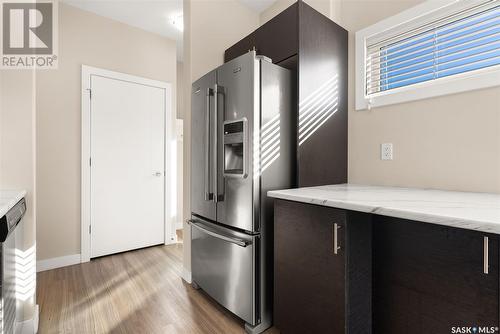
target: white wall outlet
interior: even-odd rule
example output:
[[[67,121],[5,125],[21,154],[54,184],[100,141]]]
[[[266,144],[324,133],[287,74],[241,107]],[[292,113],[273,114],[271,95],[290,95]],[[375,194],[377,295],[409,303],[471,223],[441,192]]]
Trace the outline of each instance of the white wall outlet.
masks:
[[[393,160],[393,144],[391,143],[385,143],[381,144],[381,160]]]

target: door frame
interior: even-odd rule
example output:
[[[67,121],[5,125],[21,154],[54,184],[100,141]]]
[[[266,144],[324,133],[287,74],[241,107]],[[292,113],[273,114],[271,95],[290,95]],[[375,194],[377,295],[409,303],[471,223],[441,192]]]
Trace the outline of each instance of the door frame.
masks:
[[[164,245],[176,243],[177,239],[175,231],[177,182],[176,181],[176,142],[175,131],[176,121],[172,111],[173,109],[172,83],[159,81],[85,65],[82,65],[81,70],[81,180],[81,263],[90,261],[91,251],[91,237],[90,233],[91,217],[91,170],[90,166],[91,148],[91,116],[91,76],[97,76],[160,88],[164,90],[165,102],[165,122],[164,127],[165,131],[164,142],[165,153],[164,154],[164,202]]]

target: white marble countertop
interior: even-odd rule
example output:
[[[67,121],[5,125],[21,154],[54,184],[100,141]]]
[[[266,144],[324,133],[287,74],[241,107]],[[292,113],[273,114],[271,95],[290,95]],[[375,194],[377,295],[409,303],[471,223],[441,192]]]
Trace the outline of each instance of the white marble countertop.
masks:
[[[0,190],[0,218],[4,216],[15,204],[24,197],[26,196],[26,191],[22,190]]]
[[[334,185],[271,191],[267,193],[270,197],[350,210],[400,218],[454,227],[496,234],[500,234],[500,194],[445,191],[425,189],[371,186],[347,184]]]

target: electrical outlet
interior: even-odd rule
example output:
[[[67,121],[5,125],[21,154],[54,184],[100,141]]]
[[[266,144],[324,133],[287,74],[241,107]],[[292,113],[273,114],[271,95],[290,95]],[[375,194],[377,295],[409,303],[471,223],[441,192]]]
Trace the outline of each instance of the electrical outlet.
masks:
[[[385,143],[381,144],[381,160],[393,160],[393,144],[391,143]]]

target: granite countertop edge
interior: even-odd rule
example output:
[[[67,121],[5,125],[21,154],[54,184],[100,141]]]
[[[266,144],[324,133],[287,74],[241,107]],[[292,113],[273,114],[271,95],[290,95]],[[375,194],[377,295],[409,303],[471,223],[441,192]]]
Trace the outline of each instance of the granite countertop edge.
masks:
[[[333,185],[269,191],[268,196],[274,198],[294,201],[348,210],[374,214],[410,220],[495,234],[500,234],[500,194],[447,191],[431,189],[374,186],[350,184]]]

